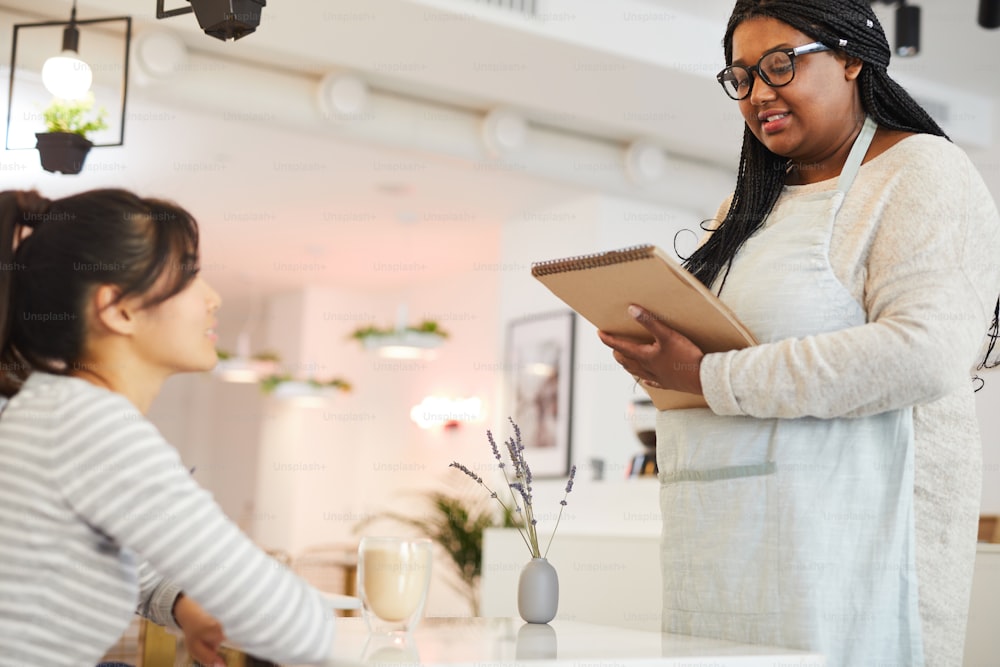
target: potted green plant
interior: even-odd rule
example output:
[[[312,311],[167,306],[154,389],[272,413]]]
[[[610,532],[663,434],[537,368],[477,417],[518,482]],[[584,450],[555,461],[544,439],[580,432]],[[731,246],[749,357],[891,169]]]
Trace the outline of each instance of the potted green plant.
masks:
[[[36,133],[37,144],[43,169],[55,173],[76,174],[81,171],[86,157],[93,144],[87,137],[88,133],[107,128],[104,109],[93,111],[94,102],[93,93],[85,97],[71,100],[56,97],[42,113],[47,132]]]

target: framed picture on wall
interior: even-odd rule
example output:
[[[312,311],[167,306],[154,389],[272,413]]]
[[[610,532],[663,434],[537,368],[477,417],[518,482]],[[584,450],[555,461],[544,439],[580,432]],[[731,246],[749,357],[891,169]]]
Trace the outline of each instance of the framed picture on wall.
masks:
[[[521,318],[510,322],[507,334],[505,360],[508,413],[520,429],[533,476],[541,478],[567,475],[570,464],[572,393],[575,315],[573,311],[559,311]]]

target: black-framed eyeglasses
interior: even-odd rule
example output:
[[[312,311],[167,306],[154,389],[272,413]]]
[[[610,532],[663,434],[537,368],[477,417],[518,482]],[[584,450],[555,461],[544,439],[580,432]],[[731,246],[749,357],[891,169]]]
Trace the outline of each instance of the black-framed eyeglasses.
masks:
[[[793,80],[795,73],[795,57],[829,50],[831,48],[819,42],[812,43],[789,49],[785,48],[769,51],[762,55],[756,66],[747,67],[739,65],[728,66],[717,74],[717,79],[729,97],[737,101],[742,100],[749,96],[753,86],[755,73],[769,86],[773,88],[785,86]]]

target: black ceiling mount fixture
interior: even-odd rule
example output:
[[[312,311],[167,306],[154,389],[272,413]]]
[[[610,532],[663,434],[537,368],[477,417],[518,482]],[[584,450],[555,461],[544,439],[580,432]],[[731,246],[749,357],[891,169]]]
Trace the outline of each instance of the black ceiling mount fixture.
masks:
[[[887,5],[898,5],[895,18],[896,24],[896,54],[903,56],[909,56],[916,55],[920,49],[920,8],[912,5],[907,4],[906,0],[869,0],[873,5],[877,2]],[[980,27],[987,29],[1000,29],[1000,0],[979,0],[977,22]]]
[[[920,7],[909,4],[904,0],[877,0],[881,4],[890,5],[897,5],[895,16],[895,46],[894,50],[897,55],[903,57],[912,57],[918,55],[920,51],[920,35],[921,13]]]
[[[188,0],[189,6],[168,10],[164,9],[164,0],[157,0],[157,20],[194,12],[200,26],[206,34],[224,41],[236,40],[254,32],[260,24],[261,12],[267,0]]]
[[[920,47],[921,8],[917,6],[907,4],[903,0],[897,8],[895,18],[896,43],[895,48],[897,55],[904,57],[919,55]]]
[[[989,29],[995,29],[1000,28],[1000,0],[980,0],[978,15],[978,23],[981,27]]]

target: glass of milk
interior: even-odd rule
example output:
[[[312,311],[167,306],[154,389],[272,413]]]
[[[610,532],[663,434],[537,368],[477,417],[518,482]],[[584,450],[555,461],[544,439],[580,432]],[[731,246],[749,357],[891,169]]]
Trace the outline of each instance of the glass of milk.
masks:
[[[358,590],[362,603],[362,613],[371,632],[380,634],[391,633],[408,633],[414,629],[422,616],[430,581],[432,557],[432,542],[428,539],[365,536],[360,540],[358,556]]]

